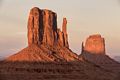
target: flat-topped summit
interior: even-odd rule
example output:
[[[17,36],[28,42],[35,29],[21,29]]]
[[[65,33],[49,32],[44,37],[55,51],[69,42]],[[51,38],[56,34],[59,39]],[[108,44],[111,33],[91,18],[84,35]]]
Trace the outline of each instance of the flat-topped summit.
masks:
[[[102,38],[100,34],[93,34],[95,35],[90,35],[86,40],[85,45],[83,49],[85,50],[82,50],[93,54],[105,54],[105,41],[103,37]]]

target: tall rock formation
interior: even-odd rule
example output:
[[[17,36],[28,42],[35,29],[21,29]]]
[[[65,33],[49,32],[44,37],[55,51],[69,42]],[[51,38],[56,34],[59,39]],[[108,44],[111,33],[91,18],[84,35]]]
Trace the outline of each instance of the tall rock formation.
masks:
[[[53,12],[49,10],[40,10],[39,8],[35,7],[33,8],[32,8],[29,15],[28,24],[28,43],[29,45],[34,44],[41,45],[39,44],[44,44],[52,46],[57,42],[57,17],[56,13]]]
[[[61,45],[59,46],[69,47],[68,41],[67,28],[67,21],[65,17],[63,20],[62,31],[59,29],[57,29],[57,14],[49,10],[40,10],[39,8],[35,7],[33,8],[32,8],[29,15],[28,24],[28,45],[30,45],[34,44],[39,45],[43,44],[49,46],[54,46]]]
[[[65,47],[69,47],[68,41],[67,28],[67,22],[66,18],[63,18],[63,22],[62,29],[63,34],[64,44]]]
[[[41,38],[43,37],[39,37],[42,35],[40,31],[41,30],[40,27],[42,28],[43,27],[42,20],[42,15],[40,15],[40,9],[35,7],[36,8],[31,9],[29,16],[28,23],[28,45],[35,44],[40,44],[40,43],[42,39]]]
[[[85,49],[82,51],[84,51],[95,54],[105,54],[105,42],[104,38],[100,37],[102,36],[98,34],[94,34],[96,35],[92,35],[88,37],[85,43],[85,45],[83,49]]]
[[[67,30],[67,22],[66,18],[63,19],[62,32],[61,30],[57,28],[57,15],[56,13],[46,9],[42,10],[36,7],[35,7],[31,9],[30,12],[28,20],[28,26],[27,24],[28,30],[28,46],[29,47],[25,48],[16,54],[11,56],[7,58],[7,61],[68,61],[79,60],[79,57],[69,49],[68,39]]]
[[[58,30],[58,39],[59,45],[63,46],[67,48],[69,48],[68,40],[67,29],[67,19],[65,18],[63,18],[62,31],[59,29]]]

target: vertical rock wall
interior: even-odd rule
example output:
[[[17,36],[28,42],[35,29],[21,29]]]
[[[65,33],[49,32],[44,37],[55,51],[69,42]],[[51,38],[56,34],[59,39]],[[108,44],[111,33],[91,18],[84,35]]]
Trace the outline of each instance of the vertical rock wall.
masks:
[[[40,45],[42,44],[50,46],[54,46],[58,45],[66,47],[69,47],[68,41],[67,28],[67,21],[65,17],[63,20],[62,31],[59,29],[57,29],[57,14],[49,10],[40,10],[39,8],[35,7],[33,8],[32,8],[29,15],[28,24],[28,45],[37,44],[35,45]]]

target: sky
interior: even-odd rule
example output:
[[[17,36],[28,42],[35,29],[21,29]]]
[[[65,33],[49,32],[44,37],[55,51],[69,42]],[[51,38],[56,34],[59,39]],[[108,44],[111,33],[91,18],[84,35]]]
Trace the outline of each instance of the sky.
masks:
[[[105,38],[106,44],[106,53],[112,57],[116,56],[120,56],[120,0],[0,0],[0,58],[7,57],[17,52],[26,47],[27,47],[27,24],[28,16],[29,12],[32,7],[38,7],[41,9],[49,9],[57,13],[57,15],[58,19],[57,19],[59,29],[62,25],[62,21],[63,17],[66,17],[68,22],[68,26],[67,24],[68,29],[69,41],[70,47],[75,53],[80,54],[81,52],[81,45],[82,41],[86,41],[85,40],[89,35],[96,34],[100,34]]]

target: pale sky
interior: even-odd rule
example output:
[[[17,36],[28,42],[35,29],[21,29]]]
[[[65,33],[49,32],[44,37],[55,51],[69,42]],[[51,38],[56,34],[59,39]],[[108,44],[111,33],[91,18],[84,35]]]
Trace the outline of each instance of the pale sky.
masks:
[[[1,57],[5,57],[15,53],[19,51],[27,46],[27,22],[29,11],[32,7],[38,7],[41,9],[49,9],[57,13],[58,19],[58,27],[61,27],[62,23],[62,18],[65,17],[67,18],[68,22],[68,31],[70,48],[75,52],[78,54],[80,54],[81,50],[81,44],[89,35],[99,33],[105,38],[106,42],[106,47],[107,55],[110,55],[111,57],[116,56],[120,56],[120,0],[0,0],[0,55]]]

